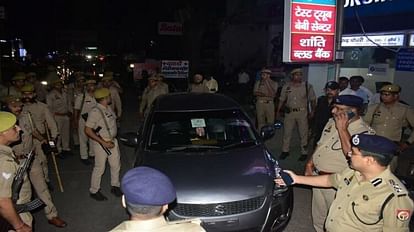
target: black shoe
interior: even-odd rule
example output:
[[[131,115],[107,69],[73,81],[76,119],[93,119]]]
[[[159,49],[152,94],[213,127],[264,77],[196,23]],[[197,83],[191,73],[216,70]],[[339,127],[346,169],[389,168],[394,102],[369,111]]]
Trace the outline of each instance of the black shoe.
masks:
[[[88,166],[92,164],[92,162],[88,159],[81,159],[81,161],[84,165]]]
[[[282,152],[279,158],[281,160],[283,160],[287,158],[288,155],[289,157],[289,152]]]
[[[121,197],[123,194],[120,188],[121,187],[112,186],[111,189],[111,193],[115,195],[117,197]]]
[[[307,160],[307,155],[301,155],[298,159],[298,161],[303,161]]]
[[[100,189],[98,192],[94,193],[90,193],[90,197],[98,201],[103,201],[107,200],[107,197],[104,196],[100,191]]]
[[[54,190],[54,188],[50,181],[48,182],[46,182],[48,188],[50,192],[53,192]]]

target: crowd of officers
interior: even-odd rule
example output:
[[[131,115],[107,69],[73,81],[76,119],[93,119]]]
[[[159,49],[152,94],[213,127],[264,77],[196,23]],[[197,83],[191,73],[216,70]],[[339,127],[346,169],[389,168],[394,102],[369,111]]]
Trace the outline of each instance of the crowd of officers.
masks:
[[[320,176],[336,178],[322,184],[311,179],[298,178],[294,173],[290,173],[296,183],[313,185],[312,196],[312,216],[314,228],[317,232],[327,231],[408,231],[409,220],[413,210],[413,204],[405,188],[394,174],[405,175],[413,171],[410,165],[414,159],[411,154],[402,155],[414,141],[414,109],[400,100],[401,87],[391,83],[384,83],[375,95],[361,85],[364,81],[363,76],[342,77],[337,81],[330,81],[326,83],[323,96],[316,98],[312,85],[303,79],[303,69],[295,69],[290,72],[290,81],[284,85],[277,94],[278,84],[270,78],[271,70],[263,69],[261,73],[261,78],[255,82],[253,93],[256,98],[256,110],[258,130],[265,124],[273,124],[284,113],[284,125],[282,143],[282,152],[278,159],[284,159],[289,156],[290,142],[293,129],[297,124],[300,137],[300,154],[298,161],[306,161],[305,170],[305,176]],[[352,153],[363,153],[364,157],[372,156],[377,157],[366,163],[367,167],[374,163],[377,176],[367,175],[372,178],[356,178],[358,187],[364,181],[371,181],[372,187],[366,186],[356,192],[352,189],[341,195],[353,199],[360,195],[363,200],[360,204],[360,215],[361,219],[355,216],[355,202],[340,206],[332,203],[342,187],[341,178],[348,180],[346,185],[350,184],[355,173],[349,170],[349,165],[363,176],[372,171],[352,166],[353,157]],[[352,136],[359,135],[374,135],[378,137],[369,137],[364,141],[368,144],[365,149],[354,151],[353,147],[358,147],[358,143],[351,144]],[[328,214],[341,218],[340,224],[335,224],[333,219],[329,218]],[[386,193],[398,197],[388,199]],[[382,148],[376,141],[387,145]],[[279,96],[277,108],[275,104],[277,96]],[[408,136],[405,129],[411,129]],[[341,174],[344,170],[348,170],[344,176]],[[381,220],[387,216],[391,219]],[[386,200],[391,202],[386,204]]]
[[[11,79],[11,86],[0,88],[0,97],[3,107],[0,114],[0,165],[2,190],[0,192],[0,213],[12,226],[17,231],[31,231],[32,217],[27,211],[18,215],[11,200],[11,186],[19,166],[24,162],[27,154],[33,151],[36,155],[24,184],[20,191],[19,203],[26,203],[32,198],[30,184],[45,205],[44,211],[49,223],[57,227],[66,227],[66,222],[59,217],[50,193],[51,189],[48,170],[48,160],[46,155],[52,154],[62,158],[72,154],[70,141],[79,146],[80,161],[87,166],[94,164],[89,192],[91,197],[100,202],[108,199],[101,191],[101,178],[108,160],[111,176],[111,193],[118,197],[123,196],[119,174],[121,169],[119,146],[116,137],[122,110],[121,95],[123,90],[117,82],[113,80],[113,73],[107,71],[100,80],[85,77],[82,73],[74,73],[74,83],[66,84],[53,72],[48,75],[49,89],[40,83],[35,73],[30,73],[18,73]],[[290,81],[281,88],[271,78],[271,70],[263,69],[253,88],[253,93],[256,98],[256,112],[258,129],[267,124],[273,124],[277,118],[284,116],[281,160],[290,156],[290,142],[294,128],[298,126],[300,138],[300,152],[299,161],[306,161],[305,176],[332,176],[348,169],[349,161],[359,144],[355,135],[379,135],[395,144],[396,155],[402,153],[414,142],[414,134],[413,130],[407,139],[404,135],[405,128],[414,126],[414,112],[412,108],[400,102],[401,87],[390,83],[380,88],[377,102],[374,95],[361,86],[364,80],[360,75],[349,78],[341,77],[338,82],[330,81],[325,85],[325,95],[317,98],[311,84],[303,79],[303,69],[295,69],[290,72]],[[376,209],[386,200],[391,201],[380,213],[380,219],[371,225],[383,226],[383,229],[396,227],[398,231],[406,231],[413,206],[405,188],[391,172],[396,172],[397,163],[407,163],[407,161],[380,149],[373,152],[386,157],[385,161],[375,159],[366,162],[373,162],[390,171],[385,175],[375,176],[369,180],[373,186],[347,195],[360,194],[364,203]],[[326,219],[332,207],[338,187],[342,186],[339,180],[329,179],[331,183],[326,185],[314,184],[325,188],[313,187],[312,208],[313,225],[316,231],[325,231]],[[148,85],[142,93],[138,117],[145,118],[155,98],[170,91],[161,74],[155,74],[148,78]],[[218,91],[217,81],[212,77],[205,78],[200,74],[195,74],[188,90],[189,92],[214,93]],[[143,205],[156,201],[165,213],[165,206],[175,198],[171,185],[165,192],[171,191],[171,197],[163,196],[159,199],[154,199],[152,195],[144,196],[131,192],[127,193],[132,201],[142,201]],[[161,178],[162,184],[170,184],[163,175],[153,170],[138,170],[136,175],[148,173],[147,177]],[[359,219],[344,224],[370,226],[364,221]],[[295,174],[291,173],[297,183],[313,184],[298,178]],[[393,220],[382,220],[384,209]],[[124,192],[137,186],[126,184],[123,188]],[[376,138],[368,138],[363,141],[369,144],[374,143]],[[394,198],[384,199],[384,192],[393,194]],[[353,177],[347,171],[346,178],[350,184]],[[381,188],[381,194],[377,194],[376,186]],[[349,215],[350,206],[343,210]],[[128,211],[135,206],[129,202]],[[277,107],[274,100],[279,95]],[[389,211],[390,205],[398,207]],[[367,146],[365,152],[372,152]],[[355,211],[355,201],[351,208]],[[366,170],[357,170],[364,174]],[[199,226],[196,231],[203,231]]]
[[[54,72],[47,74],[48,85],[42,85],[33,72],[27,73],[19,72],[14,75],[9,86],[1,86],[0,97],[2,108],[0,114],[0,159],[4,160],[0,164],[2,194],[0,198],[0,215],[17,231],[32,231],[32,218],[29,212],[22,213],[18,216],[13,204],[28,203],[32,197],[31,189],[32,185],[36,195],[44,204],[44,211],[49,223],[60,228],[66,227],[67,223],[59,217],[50,193],[53,189],[49,178],[48,155],[61,158],[73,155],[71,148],[71,140],[75,147],[79,146],[80,161],[87,166],[94,164],[91,177],[90,196],[97,201],[102,201],[107,199],[100,191],[101,178],[105,170],[107,160],[109,164],[111,175],[111,193],[118,197],[122,196],[120,185],[120,155],[118,143],[116,138],[119,119],[122,114],[122,105],[120,96],[122,89],[118,83],[114,81],[112,72],[106,72],[99,82],[93,78],[86,79],[84,75],[78,72],[74,74],[75,82],[68,84]],[[19,168],[25,161],[29,152],[34,152],[35,155],[16,202],[11,202],[11,187],[15,176]]]

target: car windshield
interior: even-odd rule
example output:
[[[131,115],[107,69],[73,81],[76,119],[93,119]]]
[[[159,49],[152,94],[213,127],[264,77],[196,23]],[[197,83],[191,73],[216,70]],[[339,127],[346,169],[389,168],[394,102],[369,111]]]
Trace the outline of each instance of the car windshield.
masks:
[[[218,111],[186,112],[158,112],[154,114],[152,125],[148,142],[148,150],[167,151],[201,150],[222,149],[232,149],[243,146],[251,146],[256,144],[257,140],[253,128],[244,114],[238,110],[222,110]]]

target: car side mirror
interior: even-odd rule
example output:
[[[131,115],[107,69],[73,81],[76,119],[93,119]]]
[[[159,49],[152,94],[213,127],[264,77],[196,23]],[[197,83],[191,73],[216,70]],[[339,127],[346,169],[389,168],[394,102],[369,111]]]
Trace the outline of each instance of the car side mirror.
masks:
[[[131,146],[133,147],[138,146],[139,142],[139,135],[135,132],[127,132],[120,135],[119,139],[121,142],[123,144],[127,146]]]

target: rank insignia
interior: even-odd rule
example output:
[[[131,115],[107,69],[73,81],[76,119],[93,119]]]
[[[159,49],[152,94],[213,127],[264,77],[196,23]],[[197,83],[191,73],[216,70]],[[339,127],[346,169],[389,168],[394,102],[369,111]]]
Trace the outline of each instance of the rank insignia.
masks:
[[[410,218],[410,214],[411,214],[410,210],[406,209],[397,209],[396,214],[397,219],[401,221],[406,221]]]

